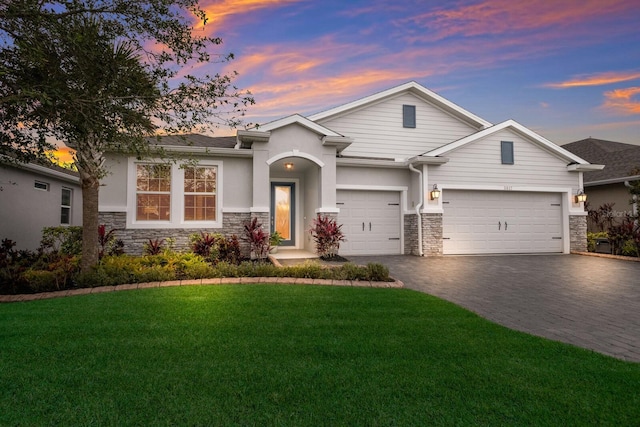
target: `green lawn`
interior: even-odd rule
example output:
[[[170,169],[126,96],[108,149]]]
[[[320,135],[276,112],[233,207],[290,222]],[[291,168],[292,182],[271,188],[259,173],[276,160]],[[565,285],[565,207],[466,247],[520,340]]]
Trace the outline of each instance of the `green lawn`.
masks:
[[[239,285],[159,288],[0,305],[0,425],[363,425],[638,425],[640,418],[640,364],[627,363],[584,350],[515,332],[491,323],[452,304],[409,290],[299,286],[258,286]]]

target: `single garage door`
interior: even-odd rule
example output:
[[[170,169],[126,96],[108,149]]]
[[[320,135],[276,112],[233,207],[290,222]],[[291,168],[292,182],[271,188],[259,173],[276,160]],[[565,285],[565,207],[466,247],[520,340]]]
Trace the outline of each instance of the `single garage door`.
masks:
[[[489,254],[512,253],[551,253],[563,251],[561,194],[557,193],[547,193],[443,190],[443,254]]]
[[[338,190],[337,195],[337,206],[340,210],[337,223],[342,224],[342,228],[346,241],[340,244],[340,254],[353,255],[401,254],[400,244],[401,218],[400,193],[391,191]]]

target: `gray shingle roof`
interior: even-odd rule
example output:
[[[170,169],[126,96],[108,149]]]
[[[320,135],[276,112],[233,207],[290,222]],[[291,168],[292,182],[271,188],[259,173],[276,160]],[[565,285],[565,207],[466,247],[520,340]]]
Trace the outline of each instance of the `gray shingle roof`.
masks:
[[[604,169],[600,171],[584,172],[584,178],[585,184],[596,181],[620,179],[627,177],[640,175],[637,169],[640,169],[640,146],[592,138],[588,138],[583,140],[577,141],[563,145],[563,148],[594,164],[601,164],[606,165]]]
[[[158,145],[168,146],[184,146],[199,147],[222,148],[234,148],[237,142],[235,136],[214,137],[198,134],[187,134],[183,135],[177,135],[163,136],[159,137]],[[156,143],[156,137],[149,138],[150,143]]]

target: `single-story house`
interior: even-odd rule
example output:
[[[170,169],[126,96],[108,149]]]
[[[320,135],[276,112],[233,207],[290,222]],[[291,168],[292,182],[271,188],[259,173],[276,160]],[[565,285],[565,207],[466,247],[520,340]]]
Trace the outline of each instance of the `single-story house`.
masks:
[[[637,203],[633,203],[629,190],[630,182],[640,180],[640,146],[592,138],[588,138],[563,145],[562,147],[582,158],[590,162],[607,166],[602,170],[584,172],[584,183],[585,191],[588,195],[589,209],[597,209],[604,204],[614,204],[611,214],[618,222],[628,215],[637,215]]]
[[[10,239],[16,243],[15,249],[25,249],[34,250],[40,246],[43,228],[55,226],[82,226],[82,196],[79,176],[76,172],[51,164],[28,163],[20,165],[10,164],[0,164],[0,239]]]
[[[285,237],[282,246],[313,251],[314,245],[307,231],[316,215],[332,216],[342,225],[346,240],[340,247],[341,255],[410,254],[433,256],[447,254],[560,253],[586,249],[586,212],[575,196],[583,189],[583,172],[601,169],[512,120],[493,125],[415,82],[410,82],[307,117],[296,114],[247,130],[239,130],[234,137],[215,138],[199,135],[161,138],[159,145],[191,157],[183,166],[158,159],[139,160],[121,155],[110,155],[108,165],[112,173],[104,179],[99,206],[101,221],[118,230],[127,251],[140,251],[146,239],[175,238],[177,247],[186,247],[189,234],[202,231],[242,235],[242,223],[256,216],[269,231],[278,230]]]

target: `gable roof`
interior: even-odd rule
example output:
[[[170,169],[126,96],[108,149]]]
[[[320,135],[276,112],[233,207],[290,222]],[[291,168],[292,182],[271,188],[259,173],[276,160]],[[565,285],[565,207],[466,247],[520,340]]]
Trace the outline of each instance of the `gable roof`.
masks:
[[[403,93],[410,93],[456,117],[472,125],[477,128],[485,128],[491,126],[491,123],[477,116],[428,89],[414,81],[411,81],[406,83],[372,95],[310,116],[309,119],[313,121],[319,121],[349,112],[353,110],[377,103],[385,99],[396,96]]]
[[[335,137],[341,137],[344,136],[307,118],[299,114],[294,114],[268,123],[258,127],[258,130],[263,131],[270,131],[293,124],[297,124],[321,135]]]
[[[634,179],[638,178],[639,173],[633,173],[634,169],[640,168],[640,146],[592,138],[587,138],[582,140],[577,141],[563,145],[562,147],[589,161],[589,162],[603,164],[606,166],[604,170],[589,172],[584,174],[584,178],[585,184],[593,183],[618,182],[622,182],[630,178]]]
[[[425,153],[421,156],[426,156],[430,157],[446,155],[452,151],[504,129],[510,129],[522,135],[533,142],[543,147],[557,156],[566,160],[566,161],[580,165],[590,165],[587,161],[555,144],[545,138],[513,120],[508,120],[480,131],[438,148]]]

